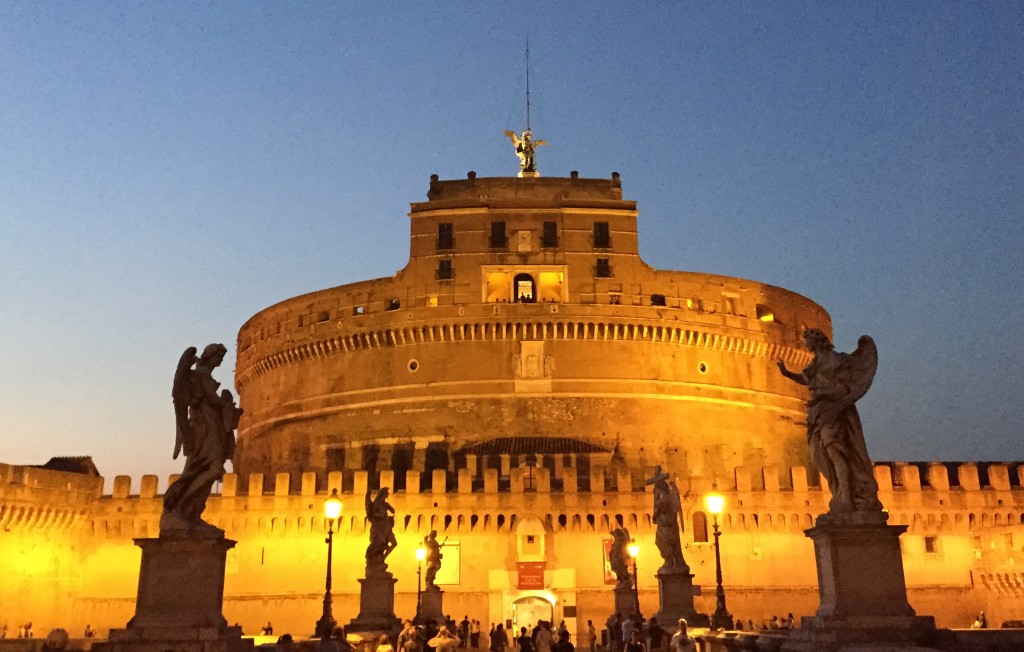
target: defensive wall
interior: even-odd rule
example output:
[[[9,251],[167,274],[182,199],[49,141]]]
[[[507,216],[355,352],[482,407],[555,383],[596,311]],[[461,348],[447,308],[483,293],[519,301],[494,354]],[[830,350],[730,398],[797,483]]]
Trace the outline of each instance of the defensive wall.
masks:
[[[589,619],[602,623],[613,606],[604,570],[604,543],[612,527],[625,526],[641,546],[638,571],[641,611],[648,616],[657,610],[656,568],[660,565],[651,520],[652,498],[643,481],[653,470],[612,464],[592,467],[585,482],[572,464],[527,464],[510,456],[491,469],[483,459],[469,459],[463,469],[407,473],[403,489],[392,494],[399,546],[388,562],[397,579],[396,611],[401,617],[415,612],[417,570],[413,550],[432,528],[448,543],[442,577],[446,611],[458,618],[465,614],[487,623],[511,618],[512,605],[525,598],[541,598],[552,604],[552,616],[575,629]],[[89,623],[102,631],[123,625],[133,612],[140,554],[131,539],[157,536],[162,500],[157,476],[143,476],[135,487],[126,475],[114,478],[112,495],[101,495],[102,479],[34,468],[0,465],[0,560],[4,616],[12,630],[31,619],[38,633],[60,625],[75,634]],[[240,543],[229,555],[225,589],[225,616],[252,632],[270,619],[278,632],[306,634],[319,615],[325,560],[323,499],[336,488],[345,502],[335,542],[335,615],[345,623],[358,611],[358,586],[368,534],[362,504],[367,489],[396,485],[393,471],[374,473],[301,473],[296,491],[291,474],[226,475],[204,516]],[[1024,464],[887,463],[875,465],[881,498],[893,523],[909,526],[901,541],[911,602],[921,613],[935,614],[941,626],[965,626],[983,608],[994,623],[1021,617],[1021,572],[1014,565],[1024,545]],[[738,467],[726,478],[680,480],[684,554],[703,592],[696,599],[699,610],[713,611],[714,561],[702,499],[715,479],[728,501],[721,521],[723,566],[729,607],[734,615],[757,622],[772,615],[810,614],[817,605],[813,545],[802,533],[827,506],[829,492],[801,466],[788,469]],[[544,562],[543,588],[518,589],[518,562]]]

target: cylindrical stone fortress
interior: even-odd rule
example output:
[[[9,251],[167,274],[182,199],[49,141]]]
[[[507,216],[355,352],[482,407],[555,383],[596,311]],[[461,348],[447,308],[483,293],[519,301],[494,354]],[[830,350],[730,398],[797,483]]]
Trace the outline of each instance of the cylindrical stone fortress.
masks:
[[[807,464],[802,391],[778,374],[774,361],[780,357],[798,369],[809,361],[799,334],[810,325],[831,333],[827,311],[799,294],[753,281],[701,273],[653,270],[638,254],[636,202],[623,200],[618,175],[610,179],[552,178],[486,178],[431,182],[427,201],[411,205],[411,253],[408,265],[393,277],[349,284],[289,299],[257,313],[239,330],[236,384],[244,410],[235,465],[242,473],[394,469],[396,479],[410,469],[459,468],[466,454],[495,458],[526,453],[570,456],[581,465],[592,454],[633,464],[662,465],[681,477],[713,477],[739,465],[788,467]]]

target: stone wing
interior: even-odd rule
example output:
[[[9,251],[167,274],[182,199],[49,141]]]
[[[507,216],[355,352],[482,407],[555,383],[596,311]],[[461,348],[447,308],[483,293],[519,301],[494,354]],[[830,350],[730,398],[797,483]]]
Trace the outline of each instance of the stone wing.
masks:
[[[864,396],[870,388],[877,369],[878,355],[876,346],[872,338],[866,335],[859,337],[857,350],[846,356],[847,364],[843,367],[841,380],[850,388],[850,403],[855,402]]]
[[[188,347],[180,358],[175,372],[172,387],[172,402],[174,407],[176,423],[176,438],[173,457],[175,460],[183,449],[187,457],[193,449],[193,435],[188,418],[188,410],[193,401],[196,390],[193,367],[198,360],[196,347]]]

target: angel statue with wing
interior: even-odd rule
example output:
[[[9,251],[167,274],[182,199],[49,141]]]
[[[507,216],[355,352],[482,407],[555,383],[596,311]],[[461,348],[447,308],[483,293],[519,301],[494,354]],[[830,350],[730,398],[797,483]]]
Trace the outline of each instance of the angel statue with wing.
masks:
[[[873,465],[867,453],[863,430],[855,404],[869,390],[877,368],[877,351],[874,341],[866,335],[860,337],[856,351],[850,354],[836,352],[833,345],[824,332],[813,327],[804,331],[805,342],[815,358],[800,374],[787,369],[783,360],[777,362],[783,376],[808,387],[811,397],[807,404],[807,426],[811,460],[825,476],[831,493],[828,516],[833,518],[852,513],[879,515],[884,519],[882,506],[877,497],[878,488],[873,473]]]
[[[532,140],[532,131],[528,128],[519,135],[512,131],[507,130],[503,133],[514,143],[516,150],[516,154],[520,160],[520,164],[521,170],[519,176],[536,176],[535,155],[535,148],[548,145],[547,140]]]
[[[680,497],[677,486],[668,473],[662,473],[660,465],[655,467],[653,477],[646,480],[646,484],[653,485],[653,510],[652,519],[656,525],[655,542],[664,562],[657,572],[661,574],[679,572],[686,573],[690,570],[684,559],[680,540],[679,515],[682,511]]]
[[[213,379],[212,371],[222,363],[227,351],[223,344],[209,344],[198,358],[196,347],[189,347],[181,356],[174,376],[172,396],[176,420],[176,439],[173,458],[184,452],[186,460],[181,476],[166,490],[160,525],[161,535],[172,532],[193,535],[224,535],[221,530],[200,520],[213,484],[224,476],[224,463],[233,456],[235,444],[234,431],[237,427],[242,410],[237,407],[229,390],[218,391],[220,383]]]

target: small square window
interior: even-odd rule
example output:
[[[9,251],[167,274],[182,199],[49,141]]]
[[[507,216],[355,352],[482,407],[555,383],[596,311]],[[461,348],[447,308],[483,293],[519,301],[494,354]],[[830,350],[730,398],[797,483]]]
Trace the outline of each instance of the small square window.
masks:
[[[504,221],[491,222],[490,248],[507,248],[507,241],[505,225]]]
[[[438,261],[438,267],[436,271],[436,276],[437,280],[452,280],[454,277],[454,273],[451,259],[442,259]]]
[[[937,554],[939,551],[938,546],[938,542],[937,537],[933,536],[925,536],[924,539],[925,553],[930,554]]]
[[[400,307],[400,300],[396,298],[393,298],[386,301],[386,310],[389,311],[398,310]]]
[[[556,248],[558,245],[558,238],[557,223],[552,221],[543,223],[542,244],[542,248]]]
[[[666,299],[665,295],[659,294],[653,294],[650,296],[651,306],[666,306]]]
[[[438,229],[437,250],[448,250],[454,248],[453,226],[451,223],[442,223],[438,225]]]
[[[595,276],[599,278],[608,278],[612,277],[612,273],[610,265],[609,259],[605,258],[598,258],[596,261],[595,272]]]

